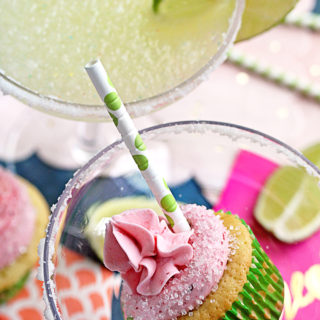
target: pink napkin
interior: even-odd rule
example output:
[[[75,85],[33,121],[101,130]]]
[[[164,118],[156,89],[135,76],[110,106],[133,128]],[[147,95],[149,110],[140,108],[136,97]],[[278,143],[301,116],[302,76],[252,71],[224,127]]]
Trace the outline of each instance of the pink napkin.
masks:
[[[269,232],[264,229],[254,218],[254,208],[260,191],[263,187],[269,176],[277,169],[278,165],[267,159],[247,151],[241,151],[236,157],[225,187],[214,209],[217,210],[222,209],[237,214],[247,222],[250,226],[261,245],[281,273],[286,283],[286,289],[285,314],[284,319],[291,320],[320,319],[320,297],[319,293],[320,283],[320,251],[319,247],[320,239],[320,233],[319,231],[307,239],[293,244],[284,243],[278,240]]]
[[[226,185],[215,207],[215,210],[221,210],[230,211],[234,214],[238,214],[240,216],[248,212],[252,212],[253,209],[260,191],[267,179],[274,171],[278,166],[277,164],[256,154],[244,150],[239,152],[235,160]]]

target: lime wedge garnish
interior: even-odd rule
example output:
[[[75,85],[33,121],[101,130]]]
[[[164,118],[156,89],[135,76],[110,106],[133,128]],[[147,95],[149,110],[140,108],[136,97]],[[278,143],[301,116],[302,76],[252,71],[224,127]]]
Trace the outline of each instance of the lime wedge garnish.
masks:
[[[260,194],[255,209],[255,216],[262,226],[273,233],[278,239],[288,243],[299,241],[308,237],[320,228],[320,193],[319,180],[311,176],[302,168],[284,166],[275,171],[269,179]],[[304,154],[316,164],[320,164],[320,143],[305,150]]]
[[[86,227],[84,232],[92,248],[100,259],[103,261],[103,252],[105,232],[105,224],[109,218],[115,215],[123,212],[130,209],[143,208],[150,208],[159,214],[163,213],[155,200],[141,196],[136,197],[116,198],[105,202],[101,204],[97,204],[92,206],[86,213],[88,220],[88,224]]]
[[[299,0],[246,0],[246,5],[242,20],[242,25],[237,37],[237,41],[245,40],[250,38],[265,31],[282,22],[284,18],[294,7]]]
[[[158,12],[159,6],[162,1],[163,0],[153,0],[153,8],[154,12]]]
[[[299,0],[246,0],[246,5],[242,20],[242,25],[237,37],[237,41],[240,41],[248,39],[265,31],[282,22],[284,18],[294,7]],[[178,14],[181,16],[190,14],[194,14],[198,11],[207,9],[209,5],[217,4],[217,0],[153,0],[153,9],[155,13],[164,14],[171,14],[173,17]],[[228,3],[221,0],[218,0],[222,6]],[[234,6],[231,0],[230,5]],[[220,10],[218,6],[216,10]]]

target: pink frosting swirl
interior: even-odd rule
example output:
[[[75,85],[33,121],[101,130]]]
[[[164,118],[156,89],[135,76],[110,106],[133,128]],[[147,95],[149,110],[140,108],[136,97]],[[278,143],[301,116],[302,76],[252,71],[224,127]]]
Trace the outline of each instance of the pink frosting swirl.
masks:
[[[179,268],[187,265],[193,256],[193,248],[188,242],[192,232],[173,233],[168,227],[166,221],[162,219],[151,209],[138,209],[126,211],[119,215],[113,216],[107,224],[106,229],[104,248],[104,263],[107,268],[111,270],[120,272],[123,279],[127,282],[133,293],[136,293],[147,296],[151,296],[159,294],[170,278],[179,273]]]
[[[32,238],[35,225],[35,212],[30,202],[28,194],[25,188],[14,175],[0,167],[0,241],[1,245],[0,264],[0,269],[13,263],[17,257],[25,252]]]

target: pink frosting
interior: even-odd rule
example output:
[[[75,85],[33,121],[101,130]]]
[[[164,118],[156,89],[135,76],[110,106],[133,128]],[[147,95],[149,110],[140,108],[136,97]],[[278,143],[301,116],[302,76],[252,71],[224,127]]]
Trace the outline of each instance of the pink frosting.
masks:
[[[125,317],[133,317],[134,320],[175,319],[179,316],[187,314],[200,305],[210,292],[216,290],[225,269],[230,252],[229,241],[229,232],[224,226],[222,220],[217,216],[213,214],[212,210],[207,210],[204,206],[191,205],[187,205],[181,208],[193,229],[189,242],[193,249],[193,256],[189,263],[170,279],[165,285],[159,294],[154,296],[143,296],[131,290],[127,282],[124,282],[121,294],[121,301]]]
[[[25,252],[32,238],[35,221],[35,212],[31,205],[26,189],[18,180],[15,176],[0,167],[0,241],[1,245],[0,264],[0,268],[2,268],[13,263],[18,256]]]
[[[169,229],[165,220],[159,218],[157,214],[151,209],[138,209],[126,211],[119,215],[113,217],[106,225],[106,232],[104,248],[104,262],[106,267],[113,271],[119,271],[130,288],[132,293],[147,296],[158,295],[170,278],[179,273],[179,267],[185,266],[191,259],[193,255],[193,250],[188,241],[193,231],[178,233],[174,233]]]

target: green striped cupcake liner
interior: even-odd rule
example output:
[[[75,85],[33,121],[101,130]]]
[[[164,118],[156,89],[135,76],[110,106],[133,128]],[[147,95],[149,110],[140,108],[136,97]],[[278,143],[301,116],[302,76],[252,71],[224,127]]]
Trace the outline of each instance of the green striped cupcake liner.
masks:
[[[21,279],[12,286],[9,288],[0,292],[0,304],[3,304],[12,298],[22,289],[26,282],[29,277],[30,272],[27,272]]]
[[[247,277],[247,281],[243,287],[242,291],[239,293],[238,298],[232,305],[231,309],[227,311],[223,317],[219,320],[247,320],[251,319],[256,320],[278,320],[282,317],[284,298],[284,284],[283,279],[279,271],[271,261],[260,245],[252,231],[243,219],[238,219],[247,227],[252,239],[252,262]],[[133,320],[133,317],[129,317],[125,320]],[[232,215],[229,211],[224,213]]]
[[[271,261],[258,242],[250,228],[245,222],[244,220],[240,219],[241,221],[248,229],[252,239],[252,263],[247,276],[247,281],[239,295],[237,300],[232,304],[232,308],[227,312],[221,320],[255,319],[260,320],[266,319],[269,320],[279,320],[282,314],[284,298],[284,283],[281,274]]]

